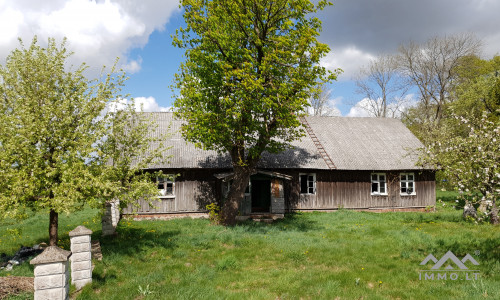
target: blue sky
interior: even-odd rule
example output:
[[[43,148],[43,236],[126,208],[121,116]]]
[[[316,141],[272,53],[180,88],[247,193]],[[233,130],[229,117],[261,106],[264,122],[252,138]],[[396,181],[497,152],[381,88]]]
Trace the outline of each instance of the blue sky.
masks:
[[[51,36],[59,40],[68,37],[68,47],[76,53],[70,62],[75,65],[84,61],[91,66],[90,75],[95,76],[102,65],[111,65],[116,57],[120,57],[120,64],[130,76],[123,91],[140,101],[147,110],[161,110],[171,106],[173,101],[170,86],[181,61],[183,52],[171,45],[170,35],[183,24],[182,13],[176,0],[165,1],[149,0],[136,1],[122,0],[0,0],[0,63],[4,62],[8,53],[18,46],[17,37],[21,37],[27,44],[36,34],[42,44]],[[362,116],[366,113],[357,106],[364,98],[356,93],[353,78],[362,66],[367,64],[378,55],[395,53],[399,45],[411,41],[422,42],[436,35],[442,36],[466,32],[472,32],[483,41],[483,57],[489,58],[500,52],[500,1],[496,0],[338,0],[318,16],[323,20],[323,31],[319,39],[330,46],[331,51],[322,62],[327,68],[342,68],[345,72],[331,86],[331,105],[335,107],[345,116]]]

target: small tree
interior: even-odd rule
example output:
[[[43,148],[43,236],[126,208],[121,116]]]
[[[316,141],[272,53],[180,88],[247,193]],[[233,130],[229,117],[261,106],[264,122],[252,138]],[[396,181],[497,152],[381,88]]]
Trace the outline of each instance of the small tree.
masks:
[[[0,66],[0,208],[2,217],[24,217],[28,211],[48,211],[50,215],[49,226],[50,245],[56,245],[58,233],[58,215],[62,212],[68,213],[81,208],[85,205],[102,208],[105,201],[123,194],[131,195],[128,199],[136,198],[139,193],[151,194],[155,187],[150,180],[147,186],[146,176],[132,176],[140,173],[136,166],[142,167],[142,159],[147,162],[150,158],[144,152],[144,143],[148,142],[147,138],[139,137],[144,132],[142,122],[135,115],[132,106],[126,106],[118,113],[112,113],[107,109],[113,103],[119,101],[118,94],[125,78],[123,73],[116,74],[112,72],[101,80],[89,80],[84,76],[85,64],[73,71],[64,65],[71,54],[65,48],[65,40],[59,47],[53,39],[49,39],[47,48],[40,47],[35,36],[29,48],[25,48],[21,41],[21,48],[13,51],[8,57],[4,66]],[[140,161],[134,166],[124,165],[128,157]],[[126,128],[130,136],[122,136]]]
[[[341,114],[339,110],[335,107],[331,98],[332,90],[327,88],[326,88],[324,84],[317,84],[309,100],[310,104],[309,110],[309,114],[315,116],[340,116]]]
[[[387,55],[377,57],[377,59],[371,61],[369,65],[361,70],[356,80],[357,93],[365,97],[368,101],[367,106],[360,106],[368,111],[373,117],[390,117],[394,118],[400,116],[402,112],[401,109],[404,104],[406,94],[408,90],[408,84],[404,83],[402,77],[397,70],[398,67],[395,58],[392,56]]]
[[[468,202],[470,198],[474,202],[487,201],[491,201],[490,219],[492,224],[499,224],[498,209],[498,202],[500,195],[500,122],[489,120],[489,113],[484,112],[483,116],[479,122],[472,122],[466,118],[462,117],[456,117],[461,122],[466,124],[469,129],[469,133],[466,137],[461,136],[449,137],[438,142],[433,143],[427,147],[425,154],[421,157],[421,163],[434,166],[434,168],[443,170],[446,176],[457,188],[462,198]],[[482,193],[482,198],[479,198],[473,193],[478,191]],[[479,124],[475,126],[470,123]]]
[[[318,42],[316,38],[321,30],[321,21],[312,15],[329,4],[320,0],[316,6],[308,0],[251,1],[207,0],[182,0],[187,28],[181,28],[174,37],[174,45],[185,49],[186,61],[182,64],[180,73],[176,75],[176,87],[181,91],[175,102],[176,115],[186,121],[182,129],[183,138],[202,148],[214,150],[231,156],[234,177],[228,197],[222,207],[222,221],[226,224],[234,224],[238,209],[238,200],[242,198],[250,176],[254,170],[263,152],[277,153],[289,147],[289,143],[304,134],[298,118],[307,106],[314,84],[334,79],[335,75],[319,65],[319,61],[329,50],[328,46]]]

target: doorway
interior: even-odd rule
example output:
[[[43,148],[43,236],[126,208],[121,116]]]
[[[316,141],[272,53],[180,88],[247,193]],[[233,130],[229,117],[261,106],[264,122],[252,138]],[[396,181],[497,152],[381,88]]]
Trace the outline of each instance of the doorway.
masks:
[[[252,213],[269,213],[271,204],[271,183],[270,179],[252,179],[251,184],[251,193],[252,209]]]

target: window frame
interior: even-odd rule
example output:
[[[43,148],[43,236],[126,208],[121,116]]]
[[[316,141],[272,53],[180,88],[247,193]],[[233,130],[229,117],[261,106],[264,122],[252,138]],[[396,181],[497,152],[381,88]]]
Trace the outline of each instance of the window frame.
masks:
[[[383,172],[374,172],[370,174],[370,183],[371,181],[370,187],[370,191],[372,196],[386,196],[388,195],[387,188],[387,174]],[[376,192],[373,192],[373,184],[375,183],[379,184]],[[384,191],[386,191],[382,193],[380,192],[381,182],[385,183],[384,184]],[[384,176],[384,180],[382,181],[380,179],[380,175],[382,175]],[[375,180],[373,179],[373,175],[377,175],[377,179]]]
[[[156,177],[156,181],[157,185],[163,184],[164,185],[163,189],[158,188],[159,196],[157,197],[162,198],[175,198],[175,175],[173,174],[164,174],[166,175]],[[172,192],[168,194],[167,193],[168,184],[172,183]]]
[[[403,172],[399,174],[400,188],[400,195],[403,196],[412,196],[416,195],[416,185],[415,174],[412,172]],[[403,186],[403,182],[405,185],[405,187],[408,191],[408,183],[412,183],[413,187],[412,188],[412,192],[410,193],[406,192],[402,192]],[[408,177],[410,175],[412,176],[412,180],[409,180]],[[402,179],[403,176],[405,176],[405,179]]]
[[[316,193],[316,173],[299,173],[299,194],[302,195],[315,195]],[[302,192],[302,176],[307,176],[307,192],[305,193]],[[312,186],[309,185],[310,180],[309,179],[310,176],[312,176]],[[313,190],[313,192],[311,194],[310,189],[311,187]]]

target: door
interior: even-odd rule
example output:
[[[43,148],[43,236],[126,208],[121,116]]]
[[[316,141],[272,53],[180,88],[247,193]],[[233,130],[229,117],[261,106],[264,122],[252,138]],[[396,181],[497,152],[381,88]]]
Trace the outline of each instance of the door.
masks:
[[[260,179],[258,180],[252,180],[251,189],[252,212],[270,212],[271,200],[271,181],[268,179],[264,180]]]

